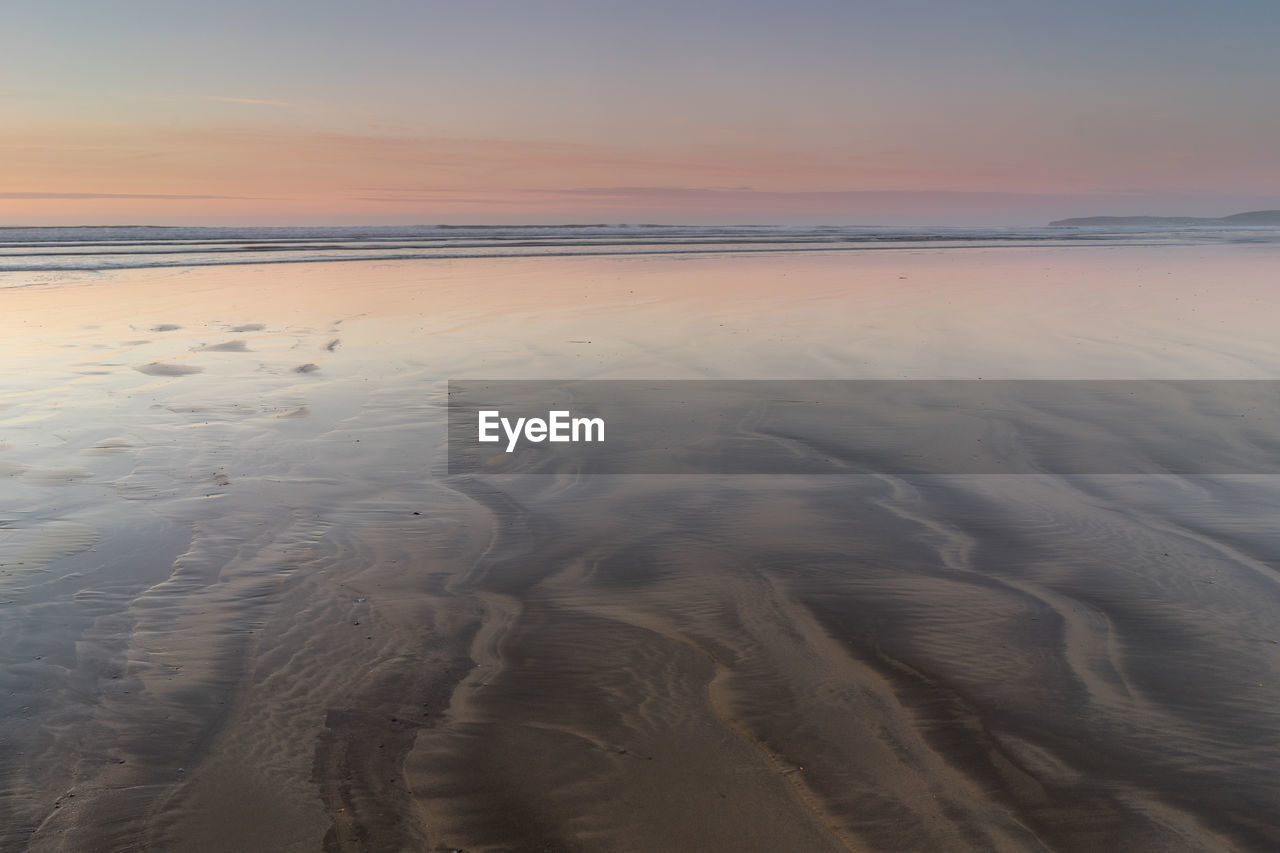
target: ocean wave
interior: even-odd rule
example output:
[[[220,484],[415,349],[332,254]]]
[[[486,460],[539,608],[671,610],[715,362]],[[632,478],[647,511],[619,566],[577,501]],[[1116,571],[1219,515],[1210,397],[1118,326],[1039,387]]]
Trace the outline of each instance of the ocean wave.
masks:
[[[546,256],[686,254],[856,250],[928,247],[1120,245],[1220,242],[1273,242],[1280,239],[1280,230],[1215,229],[1151,230],[1087,228],[949,228],[604,225],[469,226],[437,225],[386,227],[185,227],[135,226],[0,228],[0,272],[94,271],[160,267],[383,260],[410,260]]]

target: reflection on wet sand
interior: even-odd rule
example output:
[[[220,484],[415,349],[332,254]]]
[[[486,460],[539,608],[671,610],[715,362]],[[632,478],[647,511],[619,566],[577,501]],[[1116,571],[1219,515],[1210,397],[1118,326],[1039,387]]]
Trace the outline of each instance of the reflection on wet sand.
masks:
[[[1228,246],[891,252],[865,256],[513,259],[131,272],[4,290],[0,414],[0,850],[778,849],[1269,850],[1280,844],[1278,486],[1273,477],[1073,476],[450,477],[443,473],[446,378],[1275,378],[1273,252]]]

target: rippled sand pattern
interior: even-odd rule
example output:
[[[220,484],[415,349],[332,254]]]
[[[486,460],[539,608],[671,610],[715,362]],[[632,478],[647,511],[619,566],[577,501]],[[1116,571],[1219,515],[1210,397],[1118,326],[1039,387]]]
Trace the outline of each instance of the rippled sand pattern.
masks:
[[[853,254],[456,260],[163,269],[84,275],[3,290],[0,334],[0,851],[853,850],[1269,851],[1280,847],[1280,490],[1276,477],[1028,476],[447,477],[443,469],[447,378],[1279,378],[1277,249],[1265,245],[923,250]]]

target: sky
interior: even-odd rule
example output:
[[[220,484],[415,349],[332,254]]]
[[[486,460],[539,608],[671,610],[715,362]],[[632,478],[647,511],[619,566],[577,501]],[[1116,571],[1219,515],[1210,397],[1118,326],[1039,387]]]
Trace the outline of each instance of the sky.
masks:
[[[566,0],[183,2],[141,0],[5,2],[0,41],[0,225],[529,223],[1034,224],[1077,214],[1173,214],[1213,216],[1280,206],[1280,6],[1272,0],[1075,0],[792,0],[576,1]]]

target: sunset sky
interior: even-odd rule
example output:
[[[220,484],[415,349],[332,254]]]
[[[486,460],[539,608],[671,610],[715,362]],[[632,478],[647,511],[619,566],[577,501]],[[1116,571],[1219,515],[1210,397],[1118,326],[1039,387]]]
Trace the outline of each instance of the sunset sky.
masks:
[[[1139,213],[1215,215],[1280,206],[1280,6],[1273,0],[1083,0],[877,0],[550,2],[172,2],[54,0],[6,4],[0,46],[0,225],[619,222],[977,224],[1037,223],[1070,215]]]

